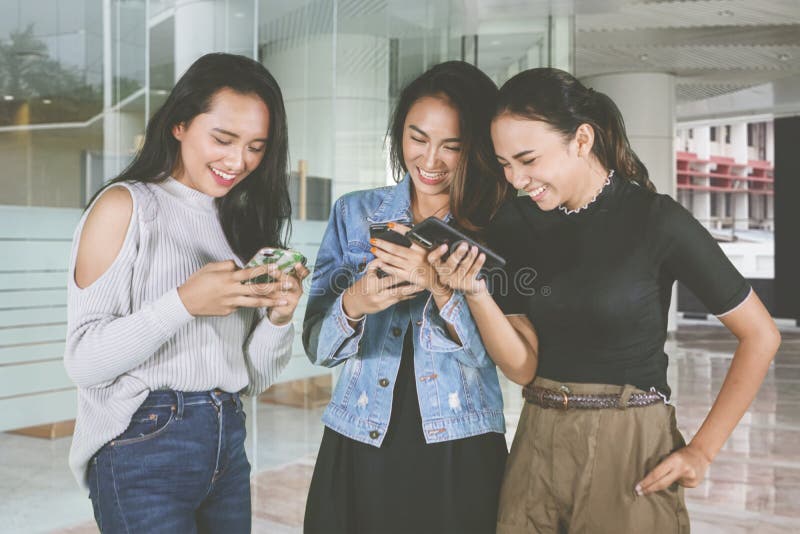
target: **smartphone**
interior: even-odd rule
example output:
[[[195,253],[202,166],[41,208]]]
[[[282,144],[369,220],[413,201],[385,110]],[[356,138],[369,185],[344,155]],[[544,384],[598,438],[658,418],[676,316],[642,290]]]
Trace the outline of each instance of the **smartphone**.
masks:
[[[305,256],[298,251],[290,249],[284,249],[269,247],[264,247],[257,251],[256,253],[245,266],[245,268],[250,268],[264,265],[277,264],[279,270],[288,274],[293,273],[295,264],[300,263],[305,266],[307,261]],[[275,281],[273,277],[267,274],[263,274],[241,283],[248,284],[260,284],[271,283]]]
[[[477,246],[479,254],[485,254],[486,258],[483,269],[503,268],[506,263],[505,259],[448,224],[436,217],[429,217],[415,226],[407,235],[410,240],[424,248],[429,250],[444,244],[448,245],[448,255],[454,251],[462,242],[466,242],[470,247]]]
[[[390,229],[388,223],[374,223],[369,226],[370,238],[380,239],[394,244],[408,248],[412,243],[406,235],[400,233]]]
[[[394,244],[408,248],[411,247],[412,243],[410,239],[405,235],[395,231],[389,228],[388,223],[374,223],[369,226],[370,238],[380,239]],[[379,278],[383,278],[389,275],[380,269],[378,269],[376,273]],[[398,285],[407,285],[407,283],[402,283]]]

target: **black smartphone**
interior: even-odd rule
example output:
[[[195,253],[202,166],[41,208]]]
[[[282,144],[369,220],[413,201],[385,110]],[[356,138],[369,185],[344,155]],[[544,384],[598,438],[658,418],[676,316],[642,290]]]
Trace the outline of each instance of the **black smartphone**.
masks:
[[[372,223],[369,228],[370,234],[370,238],[379,239],[401,246],[408,248],[411,247],[412,243],[410,239],[405,235],[395,231],[390,228],[388,223]],[[380,269],[378,269],[376,273],[379,278],[383,278],[389,275]],[[408,285],[407,281],[397,285]]]
[[[448,255],[454,251],[460,243],[465,242],[471,247],[477,245],[479,253],[485,254],[486,258],[483,269],[503,268],[506,263],[505,259],[483,245],[436,217],[429,217],[415,226],[406,236],[413,242],[426,249],[432,249],[444,244],[448,245]]]
[[[372,223],[369,228],[370,232],[370,238],[380,239],[406,248],[410,247],[412,243],[409,238],[405,235],[395,231],[390,228],[388,223]]]

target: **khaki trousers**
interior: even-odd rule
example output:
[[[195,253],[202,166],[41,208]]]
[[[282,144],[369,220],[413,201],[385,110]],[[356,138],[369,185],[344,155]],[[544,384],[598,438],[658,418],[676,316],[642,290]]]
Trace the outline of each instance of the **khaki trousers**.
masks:
[[[666,490],[647,496],[637,496],[634,489],[636,484],[665,457],[685,444],[676,424],[674,407],[661,403],[639,408],[575,409],[544,408],[525,402],[507,464],[500,499],[497,530],[498,534],[562,533],[566,534],[689,533],[689,522],[683,495],[683,488],[675,484]],[[631,386],[566,383],[537,378],[534,385],[555,390],[565,386],[574,394],[621,394],[625,397],[640,390]]]

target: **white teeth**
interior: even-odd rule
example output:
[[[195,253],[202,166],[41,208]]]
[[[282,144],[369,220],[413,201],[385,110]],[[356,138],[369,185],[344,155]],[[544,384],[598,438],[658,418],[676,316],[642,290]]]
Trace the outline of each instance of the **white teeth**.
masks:
[[[548,186],[544,185],[536,189],[529,192],[530,197],[535,197],[541,194],[546,190]]]
[[[212,172],[213,172],[218,176],[225,180],[229,181],[233,180],[236,176],[235,174],[229,174],[219,170],[212,167],[211,168]]]
[[[425,178],[430,180],[434,180],[439,178],[442,177],[447,174],[447,172],[433,173],[429,173],[420,168],[418,168],[419,171],[421,175]]]

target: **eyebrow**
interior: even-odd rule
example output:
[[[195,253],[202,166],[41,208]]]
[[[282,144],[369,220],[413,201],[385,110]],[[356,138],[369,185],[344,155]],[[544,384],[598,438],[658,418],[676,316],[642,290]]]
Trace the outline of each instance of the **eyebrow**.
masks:
[[[414,125],[409,125],[409,128],[428,138],[430,137],[427,133],[422,130]],[[446,143],[451,142],[455,142],[460,143],[462,139],[455,137],[457,138],[448,138],[443,140],[442,142]]]
[[[212,128],[212,131],[215,131],[232,137],[237,139],[241,137],[237,134],[233,132],[220,128]],[[253,140],[253,142],[266,142],[268,138],[258,138]]]
[[[513,155],[512,158],[517,159],[518,159],[524,156],[532,153],[536,151],[532,149],[530,150],[525,150]]]

